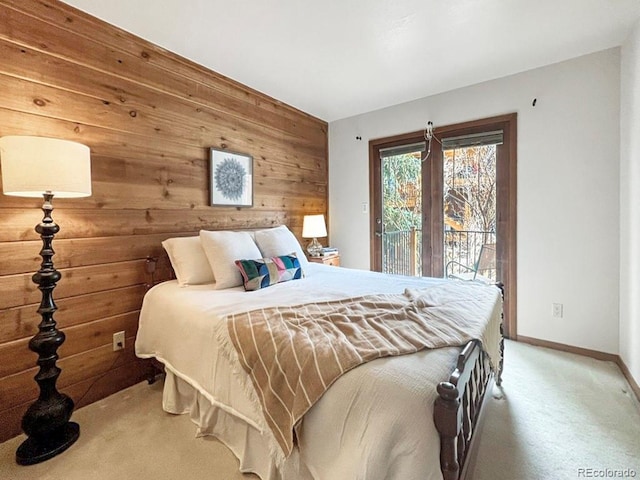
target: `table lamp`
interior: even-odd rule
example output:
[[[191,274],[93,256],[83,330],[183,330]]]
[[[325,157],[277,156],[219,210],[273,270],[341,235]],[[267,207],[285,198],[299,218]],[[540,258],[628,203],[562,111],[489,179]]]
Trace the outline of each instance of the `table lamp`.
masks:
[[[305,215],[303,221],[303,225],[302,238],[310,238],[314,239],[308,244],[307,251],[311,257],[316,257],[322,255],[322,246],[317,239],[317,237],[326,237],[327,233],[325,221],[323,214],[318,214],[316,215]]]

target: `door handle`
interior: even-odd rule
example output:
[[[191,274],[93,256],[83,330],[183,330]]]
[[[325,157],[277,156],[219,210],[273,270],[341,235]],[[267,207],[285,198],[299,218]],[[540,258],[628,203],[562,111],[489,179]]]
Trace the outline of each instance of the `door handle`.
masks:
[[[384,233],[384,229],[382,225],[382,221],[381,218],[376,218],[376,223],[381,229],[381,231],[376,231],[374,232],[376,236],[381,237],[382,237]]]

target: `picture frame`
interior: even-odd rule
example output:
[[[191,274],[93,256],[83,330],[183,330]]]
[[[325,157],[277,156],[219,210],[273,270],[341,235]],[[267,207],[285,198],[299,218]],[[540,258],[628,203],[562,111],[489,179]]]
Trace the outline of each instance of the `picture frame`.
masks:
[[[210,150],[210,168],[209,172],[210,196],[210,206],[253,207],[253,157],[247,154],[212,148]]]

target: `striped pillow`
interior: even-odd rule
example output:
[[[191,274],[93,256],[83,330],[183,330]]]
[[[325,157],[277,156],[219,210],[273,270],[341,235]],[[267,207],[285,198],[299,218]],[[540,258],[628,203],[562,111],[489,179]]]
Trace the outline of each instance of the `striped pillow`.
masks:
[[[295,253],[288,255],[252,260],[236,260],[235,263],[240,271],[244,281],[244,287],[246,291],[252,291],[267,287],[278,283],[302,278],[302,272],[299,260]]]

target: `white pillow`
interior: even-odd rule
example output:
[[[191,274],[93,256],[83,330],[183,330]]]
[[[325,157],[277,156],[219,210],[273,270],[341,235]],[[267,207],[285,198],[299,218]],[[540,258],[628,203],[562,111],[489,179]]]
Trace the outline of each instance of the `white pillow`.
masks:
[[[262,257],[260,251],[251,237],[247,232],[221,231],[212,231],[200,230],[200,240],[209,264],[212,270],[216,280],[215,289],[223,289],[243,285],[243,280],[241,274],[235,263],[236,260],[248,259],[258,259]]]
[[[285,225],[269,229],[255,231],[254,234],[255,241],[262,254],[263,257],[268,258],[295,253],[303,270],[308,266],[308,261],[300,244],[295,236]]]
[[[212,283],[215,281],[214,275],[202,246],[199,236],[192,236],[190,237],[177,237],[164,240],[162,244],[167,253],[177,279],[180,286],[194,285]]]

